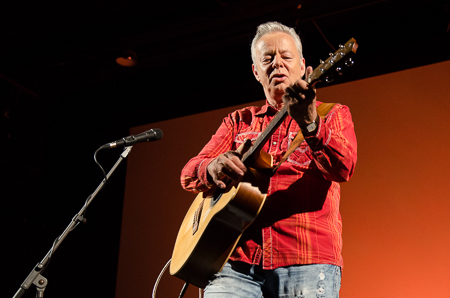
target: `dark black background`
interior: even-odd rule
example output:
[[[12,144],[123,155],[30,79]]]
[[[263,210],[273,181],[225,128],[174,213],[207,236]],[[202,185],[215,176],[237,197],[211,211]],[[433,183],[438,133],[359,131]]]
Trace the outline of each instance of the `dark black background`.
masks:
[[[258,24],[275,20],[296,28],[302,38],[307,65],[315,66],[336,47],[353,36],[359,44],[355,66],[333,84],[361,79],[443,61],[450,59],[449,1],[339,1],[327,0],[287,1],[217,0],[154,2],[133,0],[38,1],[17,0],[12,3],[3,3],[0,12],[0,65],[1,149],[0,158],[2,217],[2,265],[3,295],[12,297],[33,267],[45,256],[55,238],[59,236],[103,178],[93,159],[94,151],[102,145],[128,135],[130,127],[263,99],[264,94],[251,73],[250,43]],[[44,297],[114,297],[126,166],[124,161],[88,209],[86,223],[72,232],[57,251],[44,275],[50,281]],[[138,58],[138,65],[130,69],[117,65],[114,60],[125,50],[134,50]],[[99,160],[107,171],[119,157],[120,150],[100,151]],[[24,297],[33,297],[36,291],[33,286]]]

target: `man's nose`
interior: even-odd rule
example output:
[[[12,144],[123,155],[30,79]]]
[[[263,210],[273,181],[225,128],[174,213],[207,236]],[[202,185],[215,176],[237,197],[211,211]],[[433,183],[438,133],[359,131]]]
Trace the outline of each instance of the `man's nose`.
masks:
[[[280,55],[278,54],[274,56],[273,63],[272,63],[274,68],[278,68],[282,66],[282,60]]]

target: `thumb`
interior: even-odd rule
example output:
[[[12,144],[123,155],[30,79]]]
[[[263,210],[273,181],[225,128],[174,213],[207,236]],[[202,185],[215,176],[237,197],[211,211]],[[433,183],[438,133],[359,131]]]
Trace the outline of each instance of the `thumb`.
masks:
[[[314,71],[312,67],[310,66],[308,66],[306,70],[306,82],[307,82],[309,83],[307,84],[311,86],[313,90],[317,90],[316,89],[314,86],[314,84],[312,85],[310,85],[311,80],[310,76],[311,76]]]
[[[313,72],[313,68],[310,66],[309,65],[306,69],[305,74],[305,80],[308,81],[309,77]]]

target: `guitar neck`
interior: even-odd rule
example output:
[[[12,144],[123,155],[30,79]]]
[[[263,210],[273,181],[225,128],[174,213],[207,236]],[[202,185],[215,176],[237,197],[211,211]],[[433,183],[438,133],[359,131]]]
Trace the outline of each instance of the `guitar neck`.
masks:
[[[276,114],[274,118],[268,125],[265,129],[258,137],[255,141],[251,148],[246,152],[242,158],[242,162],[247,165],[253,161],[259,152],[271,136],[277,129],[288,115],[287,109],[283,105],[283,108]]]

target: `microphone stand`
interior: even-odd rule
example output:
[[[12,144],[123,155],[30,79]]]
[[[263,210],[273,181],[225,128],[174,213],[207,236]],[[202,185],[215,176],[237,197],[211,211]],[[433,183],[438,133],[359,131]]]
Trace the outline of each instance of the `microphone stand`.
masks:
[[[14,298],[20,298],[33,283],[37,289],[36,298],[44,298],[44,291],[48,283],[47,279],[41,275],[47,267],[52,256],[56,250],[69,233],[77,227],[81,223],[85,223],[86,219],[84,216],[87,208],[97,194],[104,186],[106,182],[124,158],[126,158],[133,146],[124,147],[124,150],[117,161],[96,189],[87,199],[84,205],[81,209],[72,219],[70,223],[64,231],[53,243],[52,247],[43,259],[32,270],[13,297]]]

